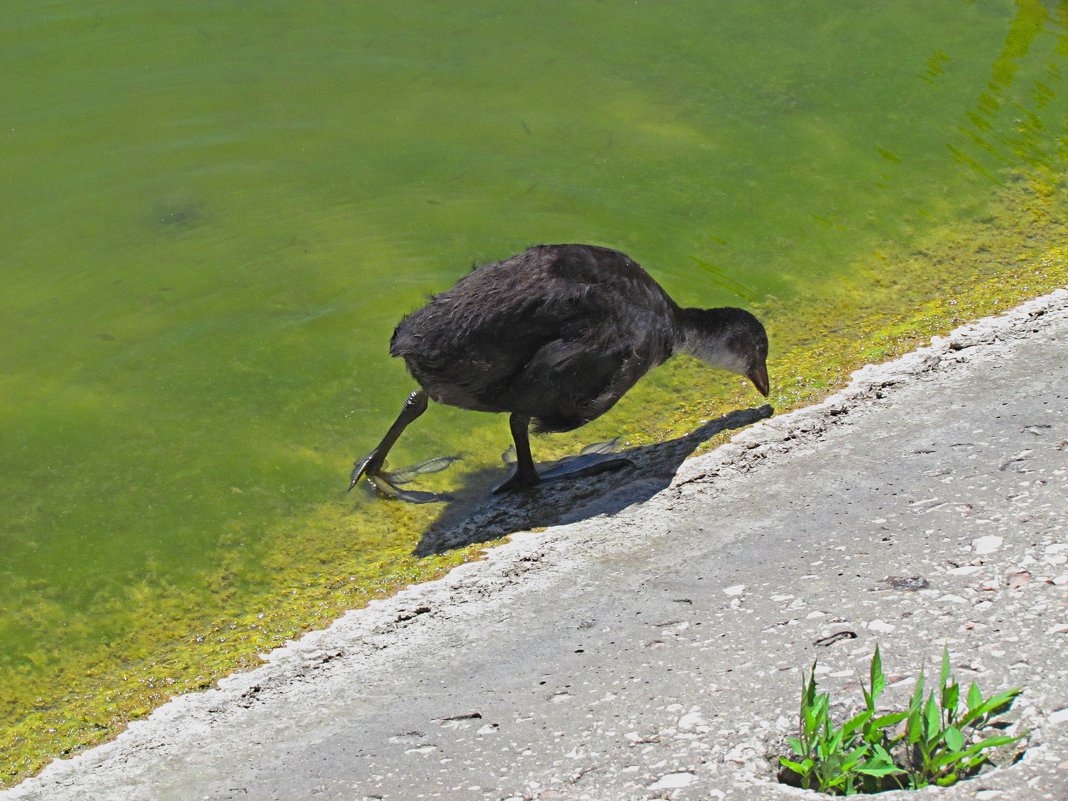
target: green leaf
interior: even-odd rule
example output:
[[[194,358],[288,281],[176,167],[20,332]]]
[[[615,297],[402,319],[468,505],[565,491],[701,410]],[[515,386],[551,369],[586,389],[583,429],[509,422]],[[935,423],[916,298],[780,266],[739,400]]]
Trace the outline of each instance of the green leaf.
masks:
[[[872,719],[870,724],[873,729],[885,729],[894,726],[904,720],[908,717],[908,712],[898,712],[890,713]]]
[[[779,757],[780,765],[793,771],[803,778],[807,777],[812,767],[811,760],[805,760],[810,763],[807,766],[803,763],[792,761],[783,757]]]
[[[953,725],[956,721],[959,698],[959,685],[954,681],[943,690],[942,699],[942,704],[946,725]]]
[[[959,772],[967,775],[978,769],[988,761],[987,755],[983,753],[979,753],[961,761],[961,767]]]
[[[832,731],[830,722],[828,722],[828,733],[830,736],[828,742],[828,753],[837,754],[842,750],[843,736],[843,731],[840,729]]]
[[[948,647],[944,646],[941,665],[939,685],[940,689],[945,687],[949,678],[950,670]]]
[[[824,792],[842,787],[846,781],[846,777],[836,771],[833,774],[821,777],[819,789]]]
[[[999,735],[984,739],[984,740],[969,747],[963,753],[967,755],[991,748],[1004,746],[1020,740],[1024,735],[1009,736],[1011,735]]]
[[[961,751],[943,754],[932,761],[932,767],[938,769],[960,761],[965,762],[972,757],[987,749],[1007,745],[1019,740],[1022,736],[1014,736],[1002,735],[992,737],[970,746]]]
[[[1016,698],[1022,693],[1022,689],[1018,688],[1014,688],[994,696],[986,702],[991,706],[991,715],[997,715],[1002,714],[1010,710]]]
[[[870,702],[868,706],[869,709],[874,709],[874,703],[886,686],[886,678],[882,668],[881,653],[877,643],[875,649],[870,666]],[[869,697],[866,693],[866,701]]]
[[[914,708],[918,710],[922,706],[924,689],[924,670],[922,667],[917,677],[916,686],[910,699],[909,708],[911,712]]]
[[[873,744],[873,750],[878,759],[894,764],[894,761],[892,756],[884,746],[880,744]]]
[[[931,772],[936,772],[958,763],[964,764],[967,760],[966,752],[955,751],[941,754],[930,762],[929,768]]]
[[[842,727],[842,731],[844,736],[848,737],[859,728],[863,726],[867,723],[874,713],[874,709],[867,709],[847,721]]]
[[[967,695],[967,704],[969,711],[975,710],[977,708],[982,704],[982,695],[976,683],[972,682]]]
[[[839,769],[846,774],[854,770],[855,766],[863,760],[867,756],[868,746],[864,745],[854,749],[844,756],[840,763]]]
[[[811,706],[814,701],[817,687],[815,670],[817,666],[818,660],[814,660],[810,670],[809,681],[805,687],[804,700],[806,705]]]
[[[965,739],[961,731],[954,726],[950,726],[945,729],[943,737],[945,743],[953,752],[959,752],[964,747]]]
[[[811,701],[802,708],[802,718],[803,733],[809,737],[814,737],[828,722],[829,696],[823,692],[814,696]]]
[[[802,688],[800,712],[800,722],[802,733],[806,735],[813,731],[813,724],[812,709],[814,704],[816,691],[815,672],[816,663],[814,660],[808,681],[802,674]]]
[[[991,697],[972,707],[969,698],[969,710],[961,719],[959,723],[960,727],[972,725],[1007,711],[1011,708],[1016,697],[1022,692],[1018,687]]]
[[[892,763],[888,764],[876,764],[868,763],[868,764],[857,768],[855,772],[875,777],[883,777],[888,775],[901,774],[905,772]]]
[[[950,773],[950,774],[936,778],[935,783],[937,786],[944,787],[954,784],[960,779],[957,773]]]
[[[908,743],[914,745],[920,742],[923,737],[924,732],[923,725],[923,717],[922,710],[918,708],[912,709],[910,704],[910,710],[907,714],[906,733],[906,738]]]
[[[925,739],[929,743],[938,738],[941,733],[941,729],[940,724],[941,720],[939,710],[935,698],[933,690],[929,695],[924,714],[925,730]]]
[[[877,744],[872,747],[873,756],[863,765],[856,772],[871,776],[880,777],[895,774],[905,773],[894,762],[888,751],[880,745]]]

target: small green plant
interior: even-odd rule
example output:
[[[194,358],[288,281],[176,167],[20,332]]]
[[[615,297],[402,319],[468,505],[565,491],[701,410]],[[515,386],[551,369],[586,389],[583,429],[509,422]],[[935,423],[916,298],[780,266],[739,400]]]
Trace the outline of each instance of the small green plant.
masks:
[[[807,679],[802,679],[799,736],[787,739],[793,758],[780,757],[783,781],[804,788],[832,794],[848,795],[896,789],[917,789],[931,785],[946,786],[974,774],[987,762],[989,749],[1011,744],[1025,735],[986,734],[996,716],[1008,711],[1021,691],[1015,688],[984,700],[978,687],[972,682],[961,707],[960,685],[950,676],[948,651],[944,649],[937,695],[933,689],[924,699],[924,672],[922,667],[907,710],[877,714],[876,702],[886,685],[878,645],[870,662],[870,684],[863,689],[865,708],[838,727],[830,716],[830,693],[818,692],[814,662]]]
[[[817,691],[814,662],[807,681],[803,677],[800,716],[800,737],[787,740],[797,760],[780,757],[781,766],[794,773],[801,787],[829,793],[849,795],[859,792],[874,792],[881,788],[886,778],[905,773],[895,763],[889,752],[888,729],[906,719],[907,713],[898,712],[876,717],[876,701],[886,685],[878,645],[870,666],[870,689],[864,689],[865,709],[837,728],[830,716],[830,693]]]

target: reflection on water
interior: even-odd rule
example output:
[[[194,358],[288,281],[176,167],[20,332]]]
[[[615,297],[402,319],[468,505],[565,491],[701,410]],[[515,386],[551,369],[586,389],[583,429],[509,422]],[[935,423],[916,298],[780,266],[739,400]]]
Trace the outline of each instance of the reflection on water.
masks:
[[[1063,232],[1068,4],[1039,2],[843,4],[726,3],[497,5],[477,3],[302,4],[251,12],[241,4],[43,4],[18,1],[7,6],[0,36],[2,201],[0,324],[0,714],[6,722],[0,753],[8,777],[98,738],[177,691],[199,686],[309,625],[321,625],[343,609],[472,556],[467,552],[417,559],[470,523],[469,516],[344,496],[346,470],[384,431],[412,383],[385,350],[395,321],[469,268],[540,242],[587,241],[626,250],[685,305],[748,305],[770,321],[775,406],[799,404],[839,382],[852,361],[882,357],[967,309],[977,312],[1056,283]],[[538,454],[561,456],[582,442],[622,435],[632,449],[682,435],[751,399],[729,380],[683,359],[653,374],[604,419],[575,437],[547,437]],[[456,491],[498,465],[508,435],[503,419],[435,407],[397,445],[397,463],[462,451],[466,459],[425,487]],[[1024,276],[1012,288],[991,290],[1003,276]]]

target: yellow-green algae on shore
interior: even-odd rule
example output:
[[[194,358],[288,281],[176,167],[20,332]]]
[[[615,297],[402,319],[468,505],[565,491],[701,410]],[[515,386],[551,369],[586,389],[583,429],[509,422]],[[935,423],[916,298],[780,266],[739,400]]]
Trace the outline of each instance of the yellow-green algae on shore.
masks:
[[[53,757],[68,755],[107,739],[175,694],[208,687],[222,675],[259,664],[259,654],[411,583],[429,580],[481,553],[477,546],[423,559],[410,555],[421,534],[434,521],[435,508],[348,498],[340,497],[311,510],[299,521],[279,521],[277,536],[256,537],[236,526],[230,533],[232,560],[261,541],[271,543],[271,551],[256,553],[262,568],[253,578],[237,564],[220,563],[207,588],[194,593],[154,583],[151,575],[140,576],[114,604],[116,620],[137,619],[129,632],[42,672],[41,682],[0,680],[0,710],[10,723],[0,735],[0,781],[8,785],[38,770]],[[1068,285],[1068,190],[1062,173],[1015,174],[975,221],[934,231],[909,250],[894,248],[873,252],[832,287],[801,289],[788,299],[767,299],[755,309],[767,320],[772,342],[772,403],[780,413],[820,400],[845,384],[851,371],[864,364],[892,358],[964,322],[1006,310],[1019,302]],[[751,390],[738,380],[717,375],[683,357],[658,370],[619,404],[617,410],[577,435],[547,438],[536,443],[540,458],[562,455],[590,438],[619,435],[634,446],[691,431],[698,421],[754,402]],[[28,613],[27,624],[53,627],[57,638],[74,635],[44,600]],[[227,598],[240,587],[250,611],[237,617],[226,616]],[[710,448],[728,438],[722,434],[705,445]],[[332,462],[334,454],[316,454],[316,458]],[[487,418],[487,426],[499,425],[499,418]],[[442,478],[446,489],[458,478]]]

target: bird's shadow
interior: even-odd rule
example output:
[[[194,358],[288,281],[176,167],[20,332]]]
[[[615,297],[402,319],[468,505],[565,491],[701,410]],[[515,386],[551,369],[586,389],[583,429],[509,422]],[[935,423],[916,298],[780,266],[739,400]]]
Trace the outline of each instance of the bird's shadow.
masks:
[[[688,434],[668,441],[637,447],[620,452],[634,464],[615,471],[571,480],[563,479],[539,485],[531,489],[496,495],[489,494],[491,488],[502,480],[504,473],[500,468],[487,468],[467,474],[463,486],[452,495],[439,516],[423,535],[413,552],[414,556],[423,557],[501,538],[517,531],[577,521],[598,515],[616,513],[628,506],[645,501],[669,485],[682,462],[702,443],[723,431],[741,428],[772,416],[774,409],[766,404],[761,407],[736,410],[706,423]]]

